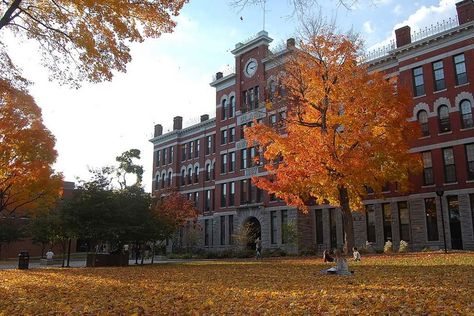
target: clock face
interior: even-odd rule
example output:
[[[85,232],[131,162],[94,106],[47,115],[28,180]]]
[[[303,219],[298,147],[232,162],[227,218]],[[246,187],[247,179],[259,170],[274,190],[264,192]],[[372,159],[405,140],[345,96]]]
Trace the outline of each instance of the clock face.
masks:
[[[245,67],[245,73],[247,77],[251,77],[256,73],[257,67],[258,65],[256,60],[254,59],[250,59],[247,63]]]

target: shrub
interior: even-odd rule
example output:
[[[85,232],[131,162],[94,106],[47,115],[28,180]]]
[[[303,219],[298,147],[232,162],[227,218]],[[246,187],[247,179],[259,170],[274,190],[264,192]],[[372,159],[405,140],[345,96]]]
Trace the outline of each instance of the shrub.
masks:
[[[386,253],[392,253],[393,251],[393,245],[391,241],[389,240],[385,243],[383,252]]]
[[[399,253],[403,253],[408,252],[409,248],[409,246],[407,242],[403,240],[400,240],[400,243],[398,251]]]
[[[434,250],[429,247],[425,247],[420,251],[425,252],[429,252]]]

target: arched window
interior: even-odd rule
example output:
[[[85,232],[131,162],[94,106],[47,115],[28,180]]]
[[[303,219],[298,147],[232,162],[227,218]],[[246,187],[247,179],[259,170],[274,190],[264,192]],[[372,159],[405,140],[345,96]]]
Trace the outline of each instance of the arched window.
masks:
[[[210,163],[206,165],[206,181],[209,181],[211,176],[211,167]]]
[[[188,176],[187,174],[188,178],[188,184],[191,184],[192,182],[192,171],[193,171],[191,167],[188,169]]]
[[[229,113],[229,117],[233,117],[235,114],[235,97],[233,96],[231,97],[230,98],[230,104]]]
[[[227,119],[226,118],[227,110],[227,100],[225,99],[223,99],[221,105],[221,120]]]
[[[430,135],[428,123],[428,116],[426,111],[424,110],[422,110],[418,112],[417,116],[419,124],[420,124],[422,136],[428,136]]]
[[[161,179],[161,188],[164,188],[165,187],[165,183],[166,173],[163,173]]]
[[[275,98],[275,94],[277,89],[277,84],[275,80],[271,80],[269,86],[269,91],[268,89],[269,94],[268,98],[271,102]]]
[[[447,132],[451,130],[450,127],[449,114],[449,110],[447,105],[441,105],[438,109],[439,130],[439,133]]]
[[[185,185],[185,171],[184,168],[181,172],[181,185]]]
[[[155,190],[158,190],[159,188],[160,181],[160,177],[158,174],[155,179]]]
[[[169,188],[171,185],[172,176],[172,172],[171,171],[168,173],[168,177],[167,181],[168,179],[167,184]]]
[[[461,114],[462,124],[462,128],[469,128],[474,126],[471,103],[469,100],[462,100],[460,104]]]
[[[198,181],[199,167],[197,166],[195,166],[194,171],[194,182],[197,183],[198,183]]]

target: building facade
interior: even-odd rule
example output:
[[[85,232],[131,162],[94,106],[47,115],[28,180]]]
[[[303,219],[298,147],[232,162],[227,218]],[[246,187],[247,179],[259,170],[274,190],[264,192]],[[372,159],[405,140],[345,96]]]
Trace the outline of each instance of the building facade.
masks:
[[[278,88],[281,96],[286,92],[278,81],[285,55],[295,48],[295,39],[289,39],[286,46],[273,53],[269,48],[272,39],[263,31],[243,43],[237,43],[232,53],[235,58],[235,71],[229,74],[217,73],[211,85],[216,88],[216,110],[215,119],[203,114],[201,123],[182,129],[182,117],[175,117],[173,131],[163,135],[161,125],[155,125],[154,146],[154,164],[153,193],[158,195],[171,189],[177,190],[194,201],[199,212],[200,230],[195,234],[198,247],[214,251],[234,248],[239,235],[248,234],[261,238],[264,249],[281,248],[292,251],[318,250],[341,247],[343,243],[342,216],[338,209],[329,205],[313,207],[308,214],[303,214],[293,207],[288,206],[253,185],[252,176],[266,176],[264,168],[253,160],[259,151],[247,144],[244,138],[244,129],[255,121],[283,129],[286,106],[275,101],[272,111],[266,110],[265,103]],[[411,91],[413,102],[413,115],[410,120],[420,123],[422,136],[411,141],[411,153],[422,156],[424,166],[422,175],[412,177],[413,187],[411,194],[401,196],[394,185],[386,186],[383,199],[371,199],[371,193],[364,202],[366,209],[353,213],[356,245],[364,247],[368,241],[377,249],[382,249],[386,241],[391,240],[397,249],[401,239],[407,241],[413,250],[442,248],[445,238],[448,249],[474,249],[474,121],[473,117],[474,95],[474,6],[473,0],[464,0],[456,4],[458,19],[444,22],[418,33],[412,33],[408,25],[396,30],[394,44],[368,57],[369,70],[383,72],[387,78],[396,79],[397,85]],[[184,229],[181,238],[188,233]]]

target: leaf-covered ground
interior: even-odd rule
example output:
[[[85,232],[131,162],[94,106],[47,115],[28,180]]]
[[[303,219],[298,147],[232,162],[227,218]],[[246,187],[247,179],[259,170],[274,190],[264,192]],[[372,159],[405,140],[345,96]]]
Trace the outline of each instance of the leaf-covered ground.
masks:
[[[459,253],[445,255],[441,253],[364,257],[361,263],[350,262],[350,269],[356,271],[354,276],[336,276],[320,275],[319,270],[330,267],[317,258],[275,259],[239,261],[207,261],[121,268],[38,269],[26,271],[12,270],[0,271],[0,315],[57,314],[119,315],[138,314],[150,315],[163,314],[241,314],[245,315],[316,314],[423,314],[451,314],[474,315],[474,253]]]

